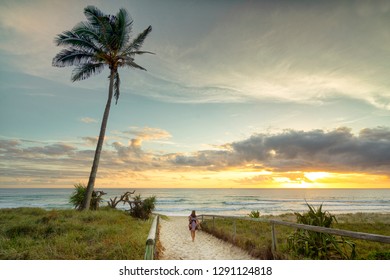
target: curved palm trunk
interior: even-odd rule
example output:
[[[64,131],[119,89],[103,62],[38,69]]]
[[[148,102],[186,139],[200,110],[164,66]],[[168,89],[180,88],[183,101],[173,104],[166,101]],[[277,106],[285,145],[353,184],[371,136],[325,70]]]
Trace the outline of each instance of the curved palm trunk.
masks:
[[[95,153],[93,164],[92,166],[88,183],[86,193],[81,210],[89,210],[92,194],[94,189],[94,185],[97,173],[99,162],[103,144],[108,120],[113,94],[113,87],[115,74],[115,70],[111,69],[110,77],[109,90],[108,98],[105,109],[102,121],[99,137],[96,148]]]

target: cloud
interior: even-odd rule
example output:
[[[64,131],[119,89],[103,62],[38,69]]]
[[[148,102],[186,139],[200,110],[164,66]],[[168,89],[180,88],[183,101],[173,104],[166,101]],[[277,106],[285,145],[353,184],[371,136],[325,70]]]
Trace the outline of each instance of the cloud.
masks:
[[[83,117],[85,118],[81,118],[80,120],[85,123],[97,123],[98,121],[98,120],[88,117]]]
[[[305,103],[324,102],[336,96],[357,98],[382,109],[390,109],[389,73],[385,58],[390,50],[390,30],[382,27],[390,24],[390,6],[387,0],[374,3],[363,1],[325,1],[321,2],[293,1],[251,1],[237,3],[234,7],[220,6],[225,11],[208,28],[209,32],[200,34],[195,43],[184,48],[174,45],[165,49],[155,46],[159,51],[160,56],[155,59],[150,72],[156,77],[147,77],[151,82],[150,90],[140,90],[141,93],[171,102],[205,102],[248,102],[267,99]]]
[[[178,1],[167,5],[156,3],[130,3],[137,13],[135,22],[141,25],[153,23],[154,31],[146,42],[148,50],[156,52],[156,56],[140,57],[140,63],[150,71],[146,73],[134,71],[131,77],[122,76],[124,89],[139,94],[172,103],[233,103],[257,101],[267,99],[304,103],[325,102],[335,96],[346,96],[360,99],[382,109],[390,110],[389,72],[386,58],[390,50],[390,30],[382,27],[390,24],[390,3],[385,0],[374,1],[345,1],[238,1],[219,3],[201,1],[195,5]],[[0,50],[5,53],[6,65],[24,72],[64,81],[69,79],[69,75],[63,75],[64,69],[53,69],[50,64],[52,58],[60,49],[53,44],[53,37],[64,30],[68,30],[85,18],[82,12],[87,3],[76,1],[1,1],[0,6],[0,31],[3,39],[0,43]],[[122,1],[111,1],[110,6],[103,1],[97,1],[103,10],[109,12],[119,9]],[[88,87],[103,86],[103,79],[92,82],[85,82],[79,85]],[[197,17],[202,11],[202,23]],[[189,4],[193,13],[188,13]]]
[[[390,177],[390,127],[364,128],[356,135],[348,128],[340,128],[328,131],[320,130],[301,131],[289,130],[273,134],[255,134],[245,139],[221,145],[219,149],[198,151],[190,154],[176,153],[164,154],[160,152],[143,150],[141,145],[142,139],[158,139],[169,136],[164,130],[134,127],[126,132],[140,138],[133,138],[126,144],[116,141],[105,146],[101,156],[99,178],[136,178],[146,175],[150,172],[156,172],[160,175],[170,173],[199,173],[206,172],[214,174],[233,171],[242,175],[231,180],[237,183],[247,184],[281,182],[310,182],[310,176],[306,176],[306,172],[322,172],[352,174],[368,174]],[[26,180],[34,184],[44,177],[51,182],[60,182],[68,184],[87,178],[95,150],[82,145],[78,146],[60,142],[49,143],[16,139],[0,139],[0,160],[1,184],[10,184],[19,180]]]
[[[359,135],[361,139],[365,139],[367,141],[378,141],[385,142],[390,140],[390,130],[385,127],[379,127],[375,128],[366,128],[361,130]]]
[[[259,176],[255,176],[242,179],[236,180],[235,181],[240,184],[246,184],[251,185],[261,183],[272,183],[274,180],[274,175],[257,175]]]
[[[90,146],[96,146],[98,139],[97,135],[96,137],[82,137],[82,141],[83,139],[87,145]]]
[[[289,130],[278,134],[256,134],[247,139],[227,144],[219,151],[201,151],[191,155],[178,155],[172,158],[175,165],[217,168],[221,170],[227,167],[236,167],[257,165],[259,167],[276,172],[307,171],[352,172],[364,172],[390,175],[390,129],[385,126],[371,129],[364,129],[357,135],[353,135],[349,128],[341,128],[329,131],[318,130],[306,131]]]
[[[126,140],[130,137],[129,146],[130,150],[137,150],[140,154],[143,141],[152,142],[159,142],[162,140],[171,138],[173,136],[167,131],[159,128],[143,127],[144,128],[138,127],[130,127],[128,130],[120,132],[114,132],[115,137]],[[123,145],[119,142],[113,145],[118,151],[118,147]]]
[[[71,4],[56,0],[51,1],[1,1],[0,6],[0,32],[3,39],[0,43],[0,51],[7,54],[7,61],[10,61],[10,66],[19,70],[25,73],[29,73],[33,75],[52,76],[53,70],[47,71],[51,66],[51,61],[56,52],[55,46],[53,42],[55,35],[65,30],[69,29],[76,23],[82,20],[83,16],[82,11],[83,6],[73,0]]]
[[[234,86],[223,84],[204,84],[204,82],[196,82],[193,76],[184,81],[182,77],[176,78],[165,78],[155,73],[152,69],[147,75],[144,73],[134,73],[132,77],[133,79],[126,82],[129,86],[124,86],[125,90],[132,91],[135,87],[140,89],[135,93],[141,95],[145,95],[164,102],[173,103],[193,103],[197,104],[202,103],[243,103],[248,101],[248,97],[243,92],[243,91]],[[173,69],[172,74],[178,71]],[[140,77],[134,79],[133,76]],[[145,84],[149,85],[147,87],[143,86]],[[156,58],[157,62],[160,59]]]
[[[0,154],[5,159],[9,160],[13,158],[24,158],[28,157],[35,158],[50,157],[54,157],[69,156],[74,154],[77,148],[69,144],[59,143],[55,143],[49,144],[36,142],[32,142],[36,146],[31,146],[31,142],[27,141],[16,139],[10,140],[0,140]]]
[[[104,159],[102,158],[102,165],[106,168],[117,171],[124,168],[127,170],[136,171],[140,171],[164,169],[170,169],[169,163],[166,162],[161,152],[144,150],[142,146],[144,142],[161,142],[161,140],[172,138],[172,135],[167,131],[159,128],[143,127],[135,127],[133,126],[124,131],[113,131],[109,137],[106,137],[112,141],[108,142],[105,150]]]
[[[141,147],[141,143],[142,141],[138,139],[131,139],[133,140],[129,141],[129,145],[127,146],[119,142],[114,142],[112,145],[116,151],[118,156],[121,160],[127,160],[128,158],[136,156],[138,158],[142,156],[144,152],[142,151]]]
[[[0,153],[3,153],[12,154],[20,151],[19,147],[18,147],[21,143],[21,141],[16,139],[12,139],[10,140],[0,140]]]
[[[0,178],[0,185],[7,186],[11,186],[16,185],[25,187],[32,186],[40,187],[45,186],[51,186],[60,184],[71,185],[76,181],[88,174],[88,167],[90,164],[92,156],[88,153],[83,154],[75,146],[65,143],[58,142],[48,143],[36,141],[31,141],[19,139],[0,139],[0,174],[2,174]]]
[[[124,131],[123,133],[126,134],[132,135],[139,139],[144,140],[150,140],[167,139],[172,137],[170,133],[162,129],[158,128],[142,127],[144,128],[136,127],[130,127],[129,130]]]
[[[66,144],[57,143],[55,144],[48,145],[41,147],[31,147],[23,149],[23,153],[35,155],[41,155],[45,156],[54,157],[63,156],[73,154],[76,150],[76,148],[70,145]]]

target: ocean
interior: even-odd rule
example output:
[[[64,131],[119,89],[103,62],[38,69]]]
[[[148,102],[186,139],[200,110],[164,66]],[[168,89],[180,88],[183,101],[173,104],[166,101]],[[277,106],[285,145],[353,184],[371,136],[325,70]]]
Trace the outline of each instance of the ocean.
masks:
[[[140,194],[142,198],[157,196],[156,208],[154,212],[172,216],[188,216],[192,210],[196,210],[198,214],[210,214],[223,215],[246,216],[252,211],[258,211],[263,215],[276,215],[286,213],[303,212],[307,210],[306,202],[317,207],[323,203],[323,209],[335,214],[365,212],[390,213],[390,189],[136,189],[135,194]],[[48,209],[69,209],[73,207],[69,202],[69,198],[74,190],[69,188],[65,189],[51,189],[47,188],[37,189],[0,189],[0,208],[37,207]],[[131,189],[98,189],[106,192],[102,205],[107,205],[107,201]],[[118,208],[125,209],[123,205],[118,205]]]

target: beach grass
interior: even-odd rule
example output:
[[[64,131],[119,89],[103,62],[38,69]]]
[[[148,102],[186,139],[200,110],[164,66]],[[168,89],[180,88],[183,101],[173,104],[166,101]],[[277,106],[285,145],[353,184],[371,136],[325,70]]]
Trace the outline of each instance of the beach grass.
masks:
[[[271,225],[266,222],[233,219],[229,218],[215,218],[214,221],[209,218],[202,222],[202,230],[212,234],[219,238],[232,243],[247,251],[253,256],[260,259],[303,259],[289,250],[287,243],[288,237],[295,232],[295,229],[289,227],[278,225],[275,226],[277,234],[277,251],[273,253],[271,249],[272,240],[271,231]],[[333,228],[384,235],[390,236],[390,214],[361,213],[351,214],[336,215],[338,223],[334,224]],[[390,244],[347,238],[347,240],[353,241],[356,245],[357,259],[367,260],[384,259],[390,259]],[[285,214],[278,216],[261,216],[261,218],[296,222],[294,214]]]
[[[46,210],[38,208],[18,208],[14,209],[0,209],[0,259],[25,260],[87,260],[91,259],[98,260],[139,259],[144,259],[145,244],[152,220],[143,221],[133,218],[123,211],[111,209],[102,209],[98,211],[52,210]]]

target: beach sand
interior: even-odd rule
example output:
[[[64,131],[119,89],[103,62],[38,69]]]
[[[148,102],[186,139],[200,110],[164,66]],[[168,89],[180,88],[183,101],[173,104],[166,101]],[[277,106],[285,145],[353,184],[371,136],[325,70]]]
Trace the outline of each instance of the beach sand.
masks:
[[[169,217],[169,220],[160,219],[160,241],[162,248],[162,252],[159,253],[159,259],[164,260],[249,260],[254,259],[248,253],[233,245],[217,238],[200,230],[196,231],[196,237],[193,243],[188,228],[188,217]]]

